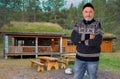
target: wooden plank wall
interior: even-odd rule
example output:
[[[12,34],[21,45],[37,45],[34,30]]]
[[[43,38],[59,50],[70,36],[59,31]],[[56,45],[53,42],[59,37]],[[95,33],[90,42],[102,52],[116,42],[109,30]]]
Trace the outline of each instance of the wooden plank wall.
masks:
[[[101,52],[112,52],[113,51],[112,48],[112,40],[103,40],[101,46]]]

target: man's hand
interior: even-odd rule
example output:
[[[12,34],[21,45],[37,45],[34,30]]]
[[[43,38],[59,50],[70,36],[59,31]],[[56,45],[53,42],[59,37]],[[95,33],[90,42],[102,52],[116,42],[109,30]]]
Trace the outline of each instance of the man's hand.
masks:
[[[94,39],[95,37],[95,35],[94,34],[90,34],[90,39]]]

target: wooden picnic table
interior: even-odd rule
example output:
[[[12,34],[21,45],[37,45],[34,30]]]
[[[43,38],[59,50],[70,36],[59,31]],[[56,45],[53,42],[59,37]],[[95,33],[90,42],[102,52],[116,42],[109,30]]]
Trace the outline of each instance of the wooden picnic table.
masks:
[[[46,65],[47,69],[47,70],[51,70],[53,66],[56,70],[57,69],[59,68],[58,63],[58,58],[51,57],[45,56],[40,56],[39,58],[40,62],[44,63]]]

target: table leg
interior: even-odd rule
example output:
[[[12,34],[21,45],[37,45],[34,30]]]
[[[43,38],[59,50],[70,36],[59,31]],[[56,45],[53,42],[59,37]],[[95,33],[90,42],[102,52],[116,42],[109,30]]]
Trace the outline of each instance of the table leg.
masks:
[[[54,66],[56,70],[60,67],[58,67],[58,62],[55,62]]]
[[[51,70],[52,67],[54,67],[57,71],[58,67],[58,62],[48,62],[47,66],[47,70]]]

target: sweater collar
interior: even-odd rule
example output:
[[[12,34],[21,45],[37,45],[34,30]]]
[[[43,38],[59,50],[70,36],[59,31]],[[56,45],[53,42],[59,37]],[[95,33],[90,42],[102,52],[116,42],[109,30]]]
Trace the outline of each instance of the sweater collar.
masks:
[[[94,22],[96,21],[93,19],[90,21],[86,21],[84,18],[83,21],[85,24],[90,24]]]

